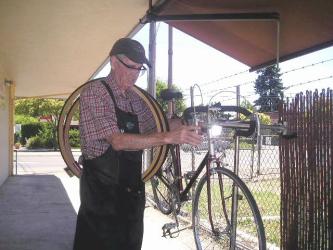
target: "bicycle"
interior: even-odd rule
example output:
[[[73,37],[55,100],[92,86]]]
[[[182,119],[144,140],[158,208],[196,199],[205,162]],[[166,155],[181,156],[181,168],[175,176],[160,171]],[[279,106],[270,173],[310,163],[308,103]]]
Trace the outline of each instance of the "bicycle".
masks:
[[[168,224],[163,227],[165,235],[172,235],[174,228],[179,226],[177,215],[183,202],[190,200],[190,189],[195,186],[196,182],[200,178],[193,201],[193,212],[192,219],[196,244],[198,249],[206,248],[206,242],[212,242],[216,245],[210,245],[210,249],[225,247],[233,249],[254,249],[257,245],[259,249],[265,249],[265,235],[259,211],[253,197],[244,183],[234,173],[227,169],[223,161],[223,157],[214,156],[214,150],[224,152],[230,142],[221,143],[220,138],[212,138],[207,143],[214,148],[209,150],[196,171],[182,175],[179,159],[179,146],[174,145],[154,147],[146,168],[143,169],[142,178],[145,182],[153,177],[154,190],[156,195],[160,194],[160,188],[166,188],[165,196],[158,197],[160,206],[165,208],[165,213],[174,213],[176,220],[176,224]],[[81,91],[88,82],[75,90],[67,100],[60,115],[58,127],[58,133],[60,149],[67,166],[66,171],[69,175],[80,177],[82,167],[79,159],[74,159],[69,142],[69,133],[70,123],[78,107],[78,103]],[[168,131],[168,126],[165,116],[155,99],[136,86],[135,90],[152,112],[158,131]],[[230,128],[236,131],[236,138],[240,135],[253,133],[255,126],[255,122],[229,121],[217,116],[216,123],[221,122],[223,129]],[[201,107],[189,109],[185,113],[186,121],[196,120],[196,112],[206,114],[210,112],[227,111],[227,108],[251,116],[246,109],[216,105],[211,107]],[[213,130],[212,122],[206,122],[206,131]],[[185,176],[189,180],[184,190],[182,181]],[[215,220],[224,218],[224,223],[215,224]],[[199,204],[209,204],[203,213],[204,208]],[[161,167],[167,156],[169,162]],[[173,99],[180,94],[170,93]],[[206,166],[206,171],[204,175],[200,175]]]
[[[197,182],[192,203],[192,223],[195,241],[197,249],[266,249],[266,242],[265,231],[259,209],[253,196],[246,185],[238,176],[237,162],[239,155],[239,136],[251,136],[260,125],[258,116],[241,107],[235,106],[223,106],[219,104],[210,106],[204,106],[192,107],[185,110],[183,116],[186,122],[197,122],[199,118],[205,127],[204,130],[207,136],[207,153],[195,171],[190,171],[183,176],[181,166],[179,145],[171,145],[166,162],[151,180],[154,198],[157,206],[165,215],[173,213],[176,222],[165,224],[163,228],[163,236],[173,236],[183,230],[179,228],[178,214],[182,205],[191,198],[190,191]],[[233,141],[235,150],[235,167],[234,172],[228,169],[224,161],[227,151],[233,143],[226,138],[230,133],[229,129],[234,131]],[[223,117],[224,112],[236,112],[250,118],[251,121],[233,120]],[[174,100],[181,95],[174,91],[166,90],[163,99],[167,101]],[[280,133],[285,133],[285,126],[268,126]],[[213,129],[220,129],[220,135],[214,135]],[[217,150],[221,155],[217,157]],[[185,178],[185,187],[182,185]]]

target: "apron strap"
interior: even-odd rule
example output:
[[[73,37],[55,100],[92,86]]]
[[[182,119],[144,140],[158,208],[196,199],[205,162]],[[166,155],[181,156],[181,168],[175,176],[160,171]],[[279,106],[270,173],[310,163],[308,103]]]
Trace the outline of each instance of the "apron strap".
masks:
[[[101,81],[102,83],[106,88],[109,93],[109,96],[110,94],[112,100],[113,100],[114,105],[118,110],[118,107],[116,103],[115,98],[111,89],[109,85],[103,80]]]

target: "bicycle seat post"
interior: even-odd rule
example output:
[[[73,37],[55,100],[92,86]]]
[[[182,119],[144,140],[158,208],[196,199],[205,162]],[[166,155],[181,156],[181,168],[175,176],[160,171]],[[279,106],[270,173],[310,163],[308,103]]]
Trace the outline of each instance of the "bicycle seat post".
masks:
[[[168,117],[169,119],[174,117],[176,114],[176,101],[182,99],[183,97],[181,92],[175,89],[174,89],[168,88],[170,89],[165,89],[160,92],[160,96],[163,101],[168,101]]]

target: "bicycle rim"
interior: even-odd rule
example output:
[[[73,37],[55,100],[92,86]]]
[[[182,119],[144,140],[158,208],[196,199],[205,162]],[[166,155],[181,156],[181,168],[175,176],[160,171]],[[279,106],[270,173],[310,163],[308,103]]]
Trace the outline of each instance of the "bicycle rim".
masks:
[[[80,94],[84,87],[88,84],[99,79],[95,79],[84,84],[79,87],[69,96],[64,105],[60,114],[58,122],[58,141],[61,154],[67,166],[66,171],[71,176],[76,175],[74,176],[80,177],[82,170],[82,168],[78,162],[74,157],[71,147],[69,143],[69,134],[70,124],[75,111],[77,111],[79,102]],[[143,90],[136,86],[134,86],[134,90],[143,100],[152,113],[156,126],[156,132],[164,132],[168,130],[168,125],[167,120],[164,114],[156,100]],[[158,146],[144,151],[151,151],[150,162],[146,168],[143,168],[142,178],[145,182],[149,180],[158,170],[164,162],[168,152],[168,148],[167,144],[162,146]]]
[[[201,178],[197,188],[193,205],[193,215],[192,213],[194,235],[197,249],[236,249],[253,250],[257,249],[262,250],[266,249],[265,233],[261,217],[256,203],[251,193],[243,181],[232,172],[223,168],[216,168],[211,170],[209,178],[210,183],[211,203],[211,220],[209,217],[207,183],[208,178],[207,174]],[[236,214],[232,214],[233,202],[235,205],[235,199],[237,204]],[[237,190],[235,195],[233,200],[233,190]],[[235,218],[234,222],[231,218]]]

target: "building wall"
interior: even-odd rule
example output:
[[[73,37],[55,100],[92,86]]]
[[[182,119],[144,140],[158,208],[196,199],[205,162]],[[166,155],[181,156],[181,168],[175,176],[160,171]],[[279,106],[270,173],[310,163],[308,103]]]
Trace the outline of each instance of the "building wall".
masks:
[[[10,105],[9,103],[10,87],[5,85],[4,80],[6,78],[5,69],[4,70],[1,54],[0,55],[0,187],[9,175],[9,164],[10,160],[9,151],[10,139],[9,135]]]

